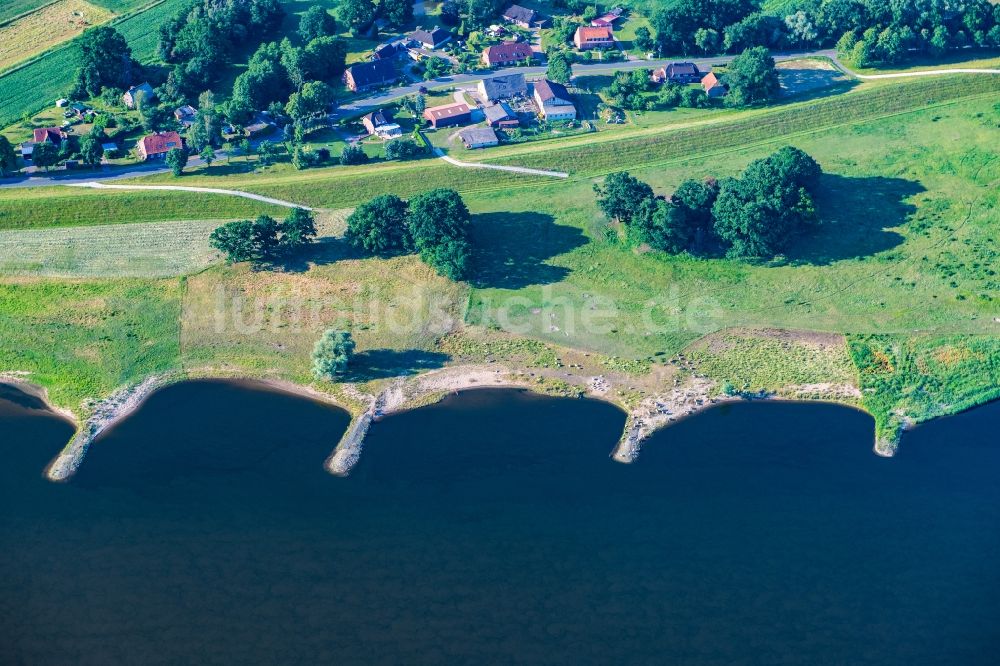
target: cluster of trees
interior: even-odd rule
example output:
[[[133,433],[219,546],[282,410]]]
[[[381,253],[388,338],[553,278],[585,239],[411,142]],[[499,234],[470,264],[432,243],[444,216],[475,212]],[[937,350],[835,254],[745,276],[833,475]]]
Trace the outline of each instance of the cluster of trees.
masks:
[[[701,88],[685,85],[666,83],[653,95],[648,93],[653,87],[650,70],[642,69],[617,72],[605,92],[610,102],[617,107],[630,110],[653,110],[679,107],[702,108],[709,106],[712,102]]]
[[[971,46],[1000,48],[1000,5],[993,5],[987,0],[957,0],[950,2],[934,0],[800,0],[792,5],[795,10],[783,16],[763,12],[759,0],[678,0],[654,13],[651,20],[656,36],[650,36],[650,46],[662,54],[738,52],[755,45],[778,49],[809,48],[838,44],[842,54],[851,57],[863,65],[896,62],[912,52],[939,54],[948,49]]]
[[[211,87],[218,79],[220,72],[236,51],[248,42],[255,42],[272,33],[280,26],[285,14],[280,0],[196,0],[171,19],[160,25],[159,32],[158,53],[161,59],[172,67],[161,92],[165,97],[177,101],[194,99],[199,93]]]
[[[404,254],[416,251],[422,260],[443,276],[457,281],[466,275],[469,268],[471,249],[469,238],[470,214],[459,194],[455,190],[440,188],[423,193],[406,200],[391,194],[381,195],[360,206],[348,217],[346,239],[355,247],[369,254],[380,255]]]
[[[413,18],[413,3],[408,0],[378,0],[374,2],[370,0],[342,0],[338,7],[338,15],[343,24],[347,26],[355,36],[364,34],[372,38],[377,37],[374,25],[376,19],[384,19],[390,26],[401,27]]]
[[[496,22],[501,12],[512,3],[507,0],[445,0],[441,6],[441,20],[444,25],[459,27],[458,34],[464,34],[470,30],[480,30],[487,27]]]
[[[625,172],[611,173],[600,186],[595,185],[598,205],[608,219],[622,222],[632,239],[668,253],[704,253],[716,248],[724,249],[728,256],[736,258],[771,258],[784,249],[791,238],[816,219],[812,193],[822,174],[819,164],[806,153],[793,147],[784,147],[768,157],[751,162],[739,178],[710,179],[703,182],[688,180],[682,183],[669,198],[655,196],[650,186]]]
[[[141,70],[140,65],[133,59],[131,50],[123,36],[111,26],[98,26],[84,32],[78,40],[79,52],[79,64],[71,96],[79,99],[98,96],[106,88],[111,88],[119,91],[130,86],[139,77]]]
[[[314,240],[317,232],[312,213],[302,208],[295,208],[281,223],[267,215],[262,215],[253,220],[241,220],[228,223],[216,228],[210,236],[210,245],[224,253],[230,262],[242,262],[247,261],[260,265],[276,262],[295,253]]]
[[[331,34],[315,36],[302,46],[296,46],[287,37],[279,43],[273,42],[262,44],[249,60],[247,68],[234,82],[233,92],[226,109],[226,114],[232,122],[245,122],[258,110],[276,107],[274,112],[286,114],[299,125],[306,125],[312,119],[327,114],[335,102],[335,91],[327,82],[337,79],[344,71],[347,48],[343,40]]]

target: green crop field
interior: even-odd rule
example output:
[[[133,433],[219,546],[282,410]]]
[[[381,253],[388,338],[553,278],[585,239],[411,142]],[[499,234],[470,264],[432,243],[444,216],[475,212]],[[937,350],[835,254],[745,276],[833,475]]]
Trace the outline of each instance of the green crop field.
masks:
[[[49,51],[32,61],[0,77],[0,127],[4,127],[52,103],[57,99],[66,95],[71,87],[76,69],[76,46],[71,42]],[[146,10],[113,23],[128,41],[132,48],[134,57],[141,62],[151,62],[155,55],[158,33],[150,26],[156,26],[187,4],[189,0],[164,0]],[[130,3],[116,3],[125,6]]]
[[[5,0],[0,6],[0,23],[5,22],[49,4],[56,0]],[[99,5],[102,3],[96,2],[94,3]]]
[[[288,213],[286,208],[237,197],[192,193],[144,191],[118,191],[114,192],[63,188],[37,188],[30,190],[0,190],[0,230],[40,228],[58,226],[100,225],[169,220],[214,219],[230,219],[250,217],[265,213],[281,217]]]

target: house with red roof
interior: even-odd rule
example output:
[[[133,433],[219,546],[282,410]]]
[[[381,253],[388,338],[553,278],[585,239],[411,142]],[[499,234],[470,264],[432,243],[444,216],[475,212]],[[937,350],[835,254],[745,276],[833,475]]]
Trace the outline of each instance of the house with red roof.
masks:
[[[156,133],[144,136],[137,144],[136,149],[137,155],[140,161],[144,161],[152,159],[163,159],[169,151],[175,148],[184,148],[184,143],[177,131],[168,131],[168,132]]]
[[[513,65],[533,58],[533,52],[530,46],[523,42],[508,41],[500,44],[486,47],[483,51],[482,56],[482,60],[485,65],[489,67]]]
[[[67,133],[60,128],[56,127],[49,127],[47,128],[35,128],[33,131],[33,143],[38,144],[47,142],[57,147],[61,145],[63,140],[67,138]]]
[[[580,50],[600,49],[612,47],[614,43],[613,30],[609,27],[579,26],[574,35],[574,45]]]

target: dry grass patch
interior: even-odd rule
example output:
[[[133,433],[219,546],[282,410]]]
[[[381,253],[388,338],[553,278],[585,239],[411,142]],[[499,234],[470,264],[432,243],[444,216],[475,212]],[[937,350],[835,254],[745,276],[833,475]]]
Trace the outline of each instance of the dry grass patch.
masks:
[[[112,12],[81,0],[62,0],[46,6],[0,27],[0,71],[4,70],[45,51],[82,33],[86,28],[106,22],[113,16]]]

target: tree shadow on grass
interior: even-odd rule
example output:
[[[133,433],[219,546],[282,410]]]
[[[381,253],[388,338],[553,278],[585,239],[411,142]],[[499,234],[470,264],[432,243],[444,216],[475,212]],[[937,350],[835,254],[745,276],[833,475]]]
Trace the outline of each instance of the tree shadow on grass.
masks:
[[[440,368],[452,357],[445,353],[416,350],[373,349],[358,353],[353,356],[348,369],[344,376],[345,381],[360,382],[386,378],[408,376],[429,370]]]
[[[918,182],[899,178],[881,177],[848,177],[825,173],[814,190],[817,211],[820,223],[794,240],[785,254],[790,263],[824,265],[838,261],[868,256],[894,248],[904,242],[904,236],[890,229],[904,225],[917,208],[908,199],[926,190]]]
[[[341,260],[365,258],[367,255],[355,248],[342,237],[327,236],[318,238],[313,242],[291,256],[285,257],[280,261],[276,263],[276,267],[286,272],[297,273],[305,272],[314,266],[331,264]]]
[[[554,224],[553,216],[534,212],[492,213],[474,215],[472,224],[473,276],[468,280],[474,287],[516,289],[534,285],[555,283],[563,279],[571,272],[567,268],[549,265],[545,261],[585,245],[588,241],[581,230],[574,227]]]

